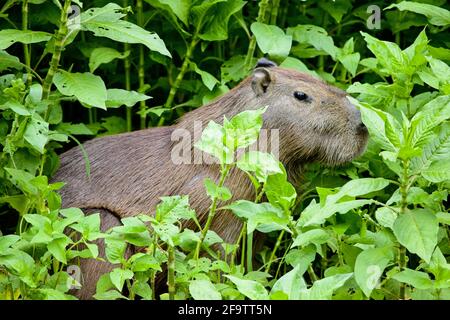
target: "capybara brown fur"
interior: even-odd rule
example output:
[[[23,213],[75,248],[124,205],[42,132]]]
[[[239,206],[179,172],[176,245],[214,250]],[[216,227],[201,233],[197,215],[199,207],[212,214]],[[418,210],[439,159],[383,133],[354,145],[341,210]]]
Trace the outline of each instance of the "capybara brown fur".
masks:
[[[279,160],[285,165],[291,183],[298,184],[297,178],[303,164],[315,161],[328,165],[338,165],[352,160],[363,152],[368,138],[367,130],[361,121],[360,113],[348,100],[345,92],[304,73],[279,67],[269,60],[261,59],[250,76],[233,89],[210,103],[186,114],[173,126],[151,128],[117,135],[96,138],[83,144],[90,161],[90,178],[86,176],[85,163],[80,147],[75,147],[61,155],[61,165],[53,180],[66,182],[61,192],[64,207],[78,207],[88,212],[101,212],[103,229],[107,229],[120,224],[120,218],[143,214],[153,214],[160,196],[177,195],[189,195],[190,203],[197,213],[200,222],[205,223],[210,201],[204,189],[203,182],[207,176],[218,181],[219,173],[218,164],[194,163],[181,163],[173,160],[173,149],[178,143],[177,129],[191,134],[192,140],[187,140],[191,145],[201,137],[198,133],[194,135],[194,121],[202,121],[204,128],[210,119],[222,124],[224,116],[229,119],[240,112],[268,106],[263,116],[263,128],[270,130],[277,129],[279,138]],[[88,260],[81,263],[84,282],[78,296],[83,299],[90,298],[95,292],[95,284],[100,275],[111,270],[109,264]],[[230,212],[220,211],[210,227],[226,241],[230,243],[237,241],[242,222]],[[254,190],[247,176],[238,170],[232,170],[225,184],[233,193],[233,199],[254,200]],[[188,226],[195,229],[195,225]]]

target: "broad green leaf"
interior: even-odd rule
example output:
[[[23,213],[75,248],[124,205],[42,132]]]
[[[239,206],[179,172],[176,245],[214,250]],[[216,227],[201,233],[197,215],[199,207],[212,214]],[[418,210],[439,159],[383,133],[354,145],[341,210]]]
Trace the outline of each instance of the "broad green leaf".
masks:
[[[48,41],[52,36],[50,33],[39,31],[24,30],[12,29],[5,29],[0,31],[0,50],[6,49],[14,43],[18,42],[26,44],[30,44],[40,42]]]
[[[248,74],[248,70],[246,70],[245,61],[246,57],[243,55],[233,55],[230,59],[224,62],[221,67],[221,78],[223,83],[226,83],[230,81],[234,81],[237,82],[245,78]],[[251,66],[255,66],[257,61],[254,57],[252,60]]]
[[[79,101],[88,105],[100,108],[106,110],[107,91],[104,83],[101,78],[90,73],[72,73],[61,70],[55,74],[53,82],[61,93],[68,96],[75,96]]]
[[[238,200],[229,205],[225,206],[224,209],[232,210],[235,215],[241,218],[247,219],[247,233],[251,233],[256,229],[259,231],[266,233],[277,230],[284,230],[291,232],[287,226],[289,222],[289,216],[283,212],[280,208],[272,206],[270,203],[256,203],[245,200]]]
[[[210,121],[205,129],[203,130],[202,135],[200,140],[196,142],[194,146],[198,149],[215,157],[219,160],[221,164],[229,164],[233,162],[234,154],[234,150],[224,145],[224,137],[225,135],[223,127],[213,121]]]
[[[332,276],[324,278],[314,282],[312,287],[309,289],[302,289],[300,292],[300,300],[331,300],[333,292],[344,285],[346,281],[352,277],[353,273],[347,273],[345,274],[339,274]]]
[[[199,35],[199,38],[209,41],[215,41],[226,40],[228,37],[228,24],[231,16],[236,13],[242,9],[246,2],[239,0],[229,0],[219,3],[214,6],[214,13],[212,14],[213,18],[208,22],[207,22]]]
[[[436,216],[432,213],[425,209],[414,209],[400,215],[396,220],[393,226],[393,231],[399,242],[411,252],[416,254],[427,262],[429,262],[437,242],[437,237],[439,225]]]
[[[429,167],[431,163],[441,161],[443,162],[448,161],[448,155],[450,152],[450,124],[444,123],[439,130],[437,134],[430,137],[429,142],[423,148],[422,154],[420,157],[416,157],[411,160],[411,169],[414,174],[419,174]]]
[[[66,253],[66,246],[71,242],[69,238],[67,237],[62,237],[54,239],[49,243],[48,243],[47,247],[50,253],[59,261],[65,264],[67,264]]]
[[[219,83],[219,82],[214,76],[207,72],[202,70],[193,62],[191,62],[191,67],[196,73],[200,75],[203,83],[211,92],[215,86],[215,85]]]
[[[224,275],[229,279],[235,284],[240,293],[241,293],[247,297],[252,300],[268,300],[268,295],[267,291],[262,284],[256,281],[252,280],[246,280],[238,278],[234,276],[228,275]]]
[[[244,111],[236,115],[228,121],[225,117],[223,126],[225,145],[233,151],[239,148],[245,148],[256,142],[260,131],[262,127],[263,120],[262,115],[267,109],[267,107],[257,109]]]
[[[156,33],[148,31],[128,21],[121,20],[119,19],[125,15],[121,12],[122,9],[116,4],[110,3],[102,8],[92,8],[81,14],[81,24],[83,29],[93,32],[95,36],[106,37],[116,41],[128,43],[137,43],[145,45],[151,50],[156,51],[164,55],[171,57],[170,53],[163,42]]]
[[[114,270],[110,272],[110,278],[113,285],[121,292],[125,281],[131,279],[133,276],[133,272],[130,270],[115,268]]]
[[[115,59],[122,59],[126,58],[129,54],[129,52],[120,53],[120,52],[115,49],[107,47],[99,47],[92,50],[89,60],[89,68],[91,73],[93,73],[101,64],[105,64],[110,62],[114,60]]]
[[[11,55],[5,51],[1,50],[0,51],[0,72],[7,70],[11,68],[18,69],[22,69],[23,67],[22,63],[20,63],[20,60],[15,56]]]
[[[25,139],[31,146],[42,154],[45,152],[45,146],[48,141],[49,128],[49,124],[36,114],[34,114],[29,121],[25,130],[24,137]]]
[[[221,300],[222,298],[220,293],[219,292],[211,282],[210,280],[192,280],[189,284],[189,291],[194,300]]]
[[[358,102],[356,99],[349,99],[353,102],[358,106],[361,112],[361,117],[363,122],[367,127],[370,134],[370,138],[372,139],[385,150],[395,152],[396,148],[386,135],[386,131],[385,122],[381,116],[371,107],[366,104]]]
[[[292,43],[292,36],[286,35],[282,29],[274,25],[270,25],[264,24],[260,22],[254,22],[251,26],[251,30],[255,37],[257,42],[258,46],[262,52],[268,54],[275,59],[283,59],[287,57],[290,51]]]
[[[0,105],[0,110],[5,110],[9,109],[18,114],[18,115],[27,116],[31,115],[30,111],[23,105],[17,101],[13,100],[8,100],[2,105]]]
[[[297,247],[298,246],[303,247],[308,245],[311,243],[318,245],[320,245],[327,242],[330,238],[330,236],[325,230],[321,229],[312,229],[298,235],[294,240],[291,246],[291,248]]]
[[[307,207],[303,210],[297,223],[299,226],[304,227],[308,226],[319,225],[325,222],[325,220],[331,217],[336,213],[344,214],[353,209],[359,208],[364,205],[373,203],[373,200],[355,200],[338,203],[334,203],[326,204],[322,206],[313,199]]]
[[[180,219],[190,219],[195,217],[195,211],[190,208],[189,203],[189,198],[186,194],[186,196],[179,196],[161,197],[161,202],[157,205],[155,217],[157,221],[163,221],[167,223],[174,223]]]
[[[362,196],[370,193],[384,189],[385,187],[389,185],[389,181],[383,178],[363,178],[351,180],[341,187],[336,194],[330,195],[326,198],[326,203],[333,203],[337,202],[345,196],[356,197]]]
[[[345,0],[335,0],[331,5],[328,1],[324,0],[326,1],[320,1],[319,4],[320,8],[321,8],[327,12],[337,23],[341,22],[343,16],[352,8],[352,4],[351,1]]]
[[[187,26],[189,18],[190,8],[192,1],[190,0],[146,0],[146,3],[147,2],[154,6],[159,8],[163,8],[166,10],[170,11]]]
[[[20,240],[20,236],[16,235],[6,235],[4,236],[0,236],[0,252],[4,252],[8,248],[18,241]]]
[[[292,269],[292,270],[285,274],[276,281],[273,286],[271,290],[271,296],[280,291],[286,294],[289,300],[298,300],[300,297],[300,292],[302,289],[306,289],[306,284],[303,278],[303,275],[307,267],[303,267],[300,265],[298,265]]]
[[[389,208],[385,207],[378,207],[375,213],[376,220],[377,218],[378,223],[384,227],[392,229],[395,221],[397,219],[398,215],[396,212]]]
[[[4,266],[8,272],[19,277],[21,281],[22,281],[34,289],[37,285],[33,276],[36,269],[35,261],[32,257],[23,251],[9,249],[0,253],[0,266]]]
[[[363,251],[357,256],[354,271],[355,279],[359,286],[367,297],[370,297],[372,290],[376,288],[379,284],[379,282],[384,270],[394,257],[392,248],[388,247],[383,247],[381,248],[370,248]]]
[[[442,181],[450,180],[450,159],[447,158],[447,160],[442,160],[434,162],[426,169],[421,172],[422,176],[429,181],[435,183],[444,182]]]
[[[230,199],[231,199],[232,195],[230,190],[226,187],[220,187],[215,184],[210,178],[206,178],[204,181],[205,189],[206,187],[206,192],[211,199],[217,198],[218,199],[222,201],[226,201]]]
[[[446,26],[450,24],[450,11],[440,7],[425,3],[419,3],[411,1],[402,1],[402,2],[388,6],[385,10],[395,8],[399,9],[401,11],[405,10],[424,15],[426,16],[431,24],[438,26]]]
[[[117,108],[123,105],[130,107],[134,106],[136,103],[150,99],[151,97],[141,93],[135,91],[131,91],[120,89],[107,89],[107,99],[105,102],[106,107],[111,108]]]
[[[410,269],[406,269],[392,276],[392,278],[400,282],[406,283],[412,286],[417,289],[424,289],[422,290],[434,288],[433,287],[433,281],[432,281],[427,273],[414,270]]]
[[[259,151],[249,151],[242,156],[237,162],[236,164],[238,168],[248,173],[253,172],[257,178],[260,183],[264,183],[270,175],[279,173],[283,173],[280,167],[279,161],[277,161],[273,155],[268,153],[264,153]]]
[[[292,39],[302,44],[308,44],[312,46],[318,50],[325,52],[330,55],[333,59],[337,59],[336,58],[338,51],[334,44],[333,38],[329,36],[326,30],[318,26],[312,25],[299,25],[295,27],[291,27],[287,29],[287,34],[292,35]]]
[[[264,188],[266,197],[271,204],[275,206],[278,206],[284,210],[288,211],[295,203],[297,197],[297,193],[294,187],[291,183],[287,181],[287,176],[284,172],[283,174],[275,174],[269,175],[265,184]]]

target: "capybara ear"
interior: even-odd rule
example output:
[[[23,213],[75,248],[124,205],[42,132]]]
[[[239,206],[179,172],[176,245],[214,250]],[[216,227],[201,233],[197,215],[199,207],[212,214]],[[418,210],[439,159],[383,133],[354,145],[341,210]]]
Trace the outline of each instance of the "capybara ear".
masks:
[[[262,67],[270,68],[272,67],[276,67],[277,65],[276,63],[268,59],[263,57],[264,58],[259,59],[255,67],[255,68]]]
[[[252,88],[256,95],[257,96],[259,96],[265,93],[270,85],[271,81],[272,81],[271,76],[271,72],[267,69],[263,67],[259,67],[255,69],[254,69],[252,77]]]

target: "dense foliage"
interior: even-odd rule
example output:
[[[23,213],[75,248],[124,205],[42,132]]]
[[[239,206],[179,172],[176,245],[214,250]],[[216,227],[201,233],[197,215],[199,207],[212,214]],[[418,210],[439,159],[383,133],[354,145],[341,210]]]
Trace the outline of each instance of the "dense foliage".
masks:
[[[70,275],[78,258],[99,259],[95,240],[105,238],[107,260],[120,266],[100,278],[97,286],[96,299],[245,299],[450,299],[450,263],[448,193],[450,178],[450,58],[448,30],[450,14],[445,0],[404,1],[393,4],[387,1],[321,0],[315,1],[269,0],[121,0],[6,0],[0,10],[0,299],[74,299],[68,290],[78,285]],[[218,201],[230,199],[233,192],[224,186],[229,170],[235,166],[248,173],[258,195],[254,201],[239,200],[226,206],[245,222],[238,243],[226,243],[207,226],[181,230],[179,220],[196,219],[186,195],[163,197],[154,216],[143,215],[122,220],[123,225],[101,233],[99,214],[86,216],[77,208],[62,209],[58,191],[65,182],[48,183],[58,166],[58,153],[91,138],[154,126],[168,125],[184,113],[210,101],[234,86],[248,74],[257,58],[265,55],[283,66],[315,75],[353,95],[371,136],[366,153],[352,163],[338,168],[323,168],[318,165],[307,166],[299,193],[287,180],[283,166],[269,154],[250,152],[234,163],[232,154],[256,141],[261,126],[264,109],[245,112],[220,124],[210,122],[196,147],[220,159],[221,181],[205,180],[205,191],[211,199],[209,222],[225,208],[217,208]],[[156,276],[167,268],[168,291],[157,297],[154,288]],[[251,252],[254,230],[268,234],[262,252]],[[125,255],[126,243],[145,248],[127,259]],[[89,174],[89,155],[85,153],[86,169]],[[223,251],[213,251],[213,244],[222,246]]]

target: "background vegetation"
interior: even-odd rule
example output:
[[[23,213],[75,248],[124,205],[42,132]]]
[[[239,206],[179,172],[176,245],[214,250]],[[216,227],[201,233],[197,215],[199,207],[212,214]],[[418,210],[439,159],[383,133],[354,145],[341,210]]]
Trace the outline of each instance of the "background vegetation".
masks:
[[[252,1],[230,0],[111,0],[6,0],[0,8],[0,223],[0,299],[72,299],[68,289],[78,284],[65,272],[77,257],[97,258],[99,250],[93,241],[105,237],[108,261],[121,265],[99,280],[96,299],[138,298],[203,299],[450,299],[448,186],[450,178],[449,139],[450,90],[449,7],[445,0],[402,1],[395,4],[385,1],[320,0],[316,1],[269,0]],[[78,208],[62,209],[58,191],[64,183],[47,183],[59,164],[58,154],[87,139],[153,126],[169,125],[178,117],[229,90],[248,74],[258,57],[265,55],[284,66],[310,73],[346,90],[356,98],[371,137],[366,154],[347,166],[333,169],[308,166],[300,195],[286,180],[284,169],[269,155],[262,155],[256,163],[250,156],[237,163],[229,162],[222,152],[228,147],[210,139],[212,133],[232,138],[232,152],[257,138],[263,110],[241,114],[226,124],[208,126],[198,147],[221,158],[222,178],[219,182],[205,181],[206,191],[211,198],[210,220],[215,216],[217,200],[228,198],[233,191],[222,187],[230,168],[235,165],[249,174],[259,195],[254,202],[238,201],[228,207],[246,222],[238,243],[226,244],[206,227],[181,231],[177,223],[181,219],[196,219],[185,196],[164,197],[153,218],[145,216],[123,219],[123,226],[101,233],[98,215],[85,216]],[[253,230],[268,233],[263,251],[257,253],[258,267],[251,265]],[[154,280],[165,267],[168,271],[168,291],[156,298]],[[366,21],[373,21],[367,9],[372,4],[382,9],[379,28],[369,30]],[[126,242],[146,249],[127,259],[124,255]],[[246,140],[234,135],[236,128],[246,125]],[[214,243],[223,245],[225,257],[209,248]],[[244,253],[237,260],[237,249]],[[80,238],[67,237],[78,232]],[[268,201],[260,203],[264,193]]]

